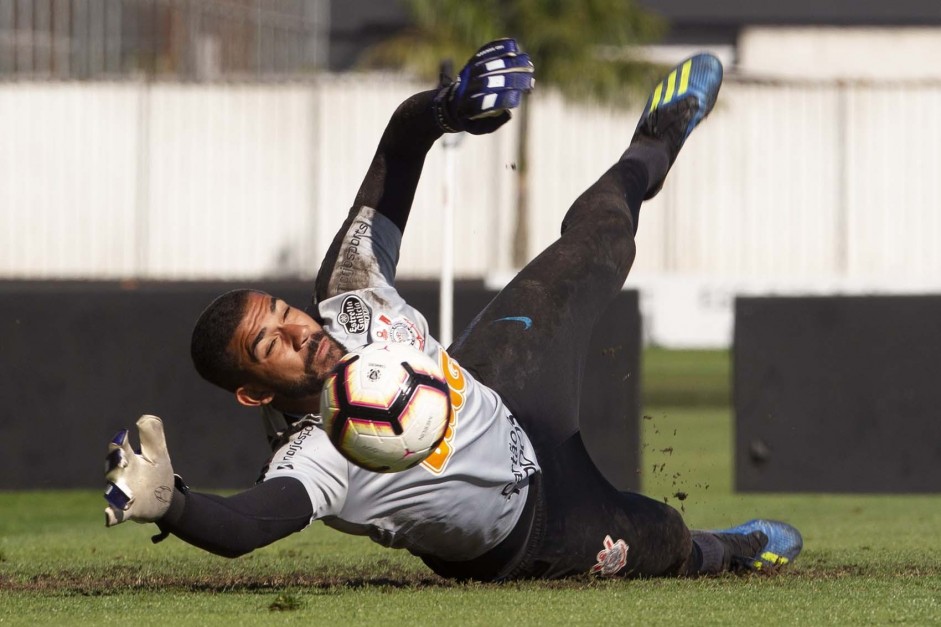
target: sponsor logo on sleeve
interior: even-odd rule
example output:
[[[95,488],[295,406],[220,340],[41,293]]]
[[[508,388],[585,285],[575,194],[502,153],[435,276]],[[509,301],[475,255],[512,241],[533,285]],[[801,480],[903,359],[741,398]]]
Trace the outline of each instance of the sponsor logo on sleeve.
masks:
[[[350,334],[361,334],[365,333],[369,326],[371,316],[368,308],[360,297],[354,295],[350,295],[345,298],[342,303],[337,318],[338,323]]]
[[[275,470],[294,470],[294,459],[297,453],[301,451],[304,442],[312,433],[315,427],[313,425],[309,425],[299,432],[296,437],[288,446],[281,457],[275,463]]]
[[[336,271],[331,281],[335,294],[368,287],[370,283],[369,278],[370,272],[376,261],[370,253],[369,242],[370,222],[371,214],[367,213],[359,220],[353,223],[342,246],[337,262]]]

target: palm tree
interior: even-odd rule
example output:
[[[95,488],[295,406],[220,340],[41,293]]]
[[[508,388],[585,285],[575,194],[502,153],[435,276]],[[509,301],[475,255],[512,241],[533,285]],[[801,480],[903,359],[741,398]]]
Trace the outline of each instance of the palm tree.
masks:
[[[407,70],[429,80],[438,75],[442,59],[465,60],[484,42],[503,37],[515,37],[537,65],[537,84],[558,89],[569,99],[622,105],[633,102],[639,85],[649,85],[659,70],[630,54],[630,46],[654,40],[662,31],[662,21],[637,7],[632,0],[404,0],[413,20],[412,27],[365,52],[361,64],[371,67],[394,67]],[[527,151],[529,131],[529,117],[524,106],[518,112],[519,151],[517,162],[519,177],[513,248],[513,262],[518,268],[527,261],[529,208],[527,188]]]

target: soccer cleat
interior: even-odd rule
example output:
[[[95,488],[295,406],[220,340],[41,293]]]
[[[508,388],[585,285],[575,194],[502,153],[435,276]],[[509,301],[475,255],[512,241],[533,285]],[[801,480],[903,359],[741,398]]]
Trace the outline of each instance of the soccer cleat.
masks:
[[[715,103],[723,79],[723,69],[720,60],[709,53],[701,53],[687,59],[672,69],[663,81],[657,85],[647,102],[631,143],[648,141],[661,142],[666,147],[669,157],[668,173],[685,141],[695,128],[711,111]],[[663,177],[651,185],[645,199],[653,197],[662,187],[666,175],[665,171]]]
[[[802,536],[796,528],[783,522],[769,520],[755,519],[730,529],[718,530],[712,532],[724,542],[731,550],[730,571],[773,571],[790,563],[797,557],[803,546]]]

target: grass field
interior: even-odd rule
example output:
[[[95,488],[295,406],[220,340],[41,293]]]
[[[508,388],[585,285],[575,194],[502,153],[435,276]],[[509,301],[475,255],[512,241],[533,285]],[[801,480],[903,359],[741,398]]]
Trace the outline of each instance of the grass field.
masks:
[[[344,536],[319,524],[282,542],[234,561],[211,556],[172,538],[157,546],[148,541],[154,527],[129,524],[110,530],[104,529],[100,491],[0,493],[0,624],[49,624],[240,625],[297,623],[323,625],[592,625],[913,624],[941,624],[941,496],[743,495],[731,493],[731,418],[727,400],[728,356],[724,353],[678,353],[647,351],[644,376],[646,405],[643,436],[645,492],[682,508],[692,527],[728,526],[757,515],[787,519],[804,531],[806,549],[794,566],[776,576],[725,576],[694,580],[601,581],[589,578],[504,585],[455,584],[435,578],[415,559],[401,551],[388,551],[363,539]]]

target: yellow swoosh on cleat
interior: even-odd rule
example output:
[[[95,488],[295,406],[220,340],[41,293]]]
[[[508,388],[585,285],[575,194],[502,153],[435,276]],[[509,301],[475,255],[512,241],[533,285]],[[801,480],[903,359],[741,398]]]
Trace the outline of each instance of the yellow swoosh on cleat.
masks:
[[[662,84],[658,84],[653,94],[651,103],[649,111],[651,112],[657,109],[660,103],[660,99],[662,94],[663,85]]]
[[[688,87],[691,70],[692,61],[691,59],[682,64],[679,88],[676,94],[681,96],[687,91]]]
[[[663,104],[669,103],[672,99],[675,92],[676,82],[676,70],[674,70],[667,76],[667,86],[665,96],[664,94]]]
[[[789,560],[772,552],[766,552],[761,555],[762,559],[773,564],[778,565],[782,565],[787,564]]]

